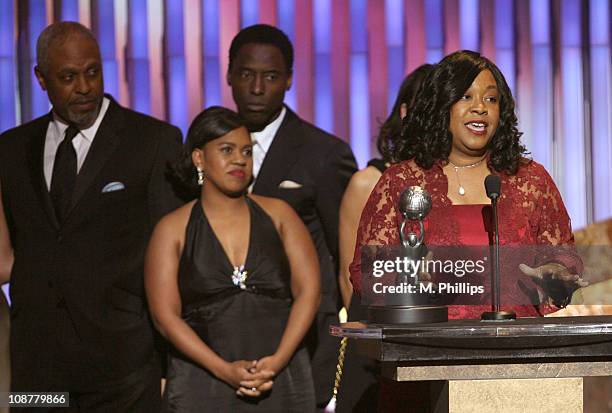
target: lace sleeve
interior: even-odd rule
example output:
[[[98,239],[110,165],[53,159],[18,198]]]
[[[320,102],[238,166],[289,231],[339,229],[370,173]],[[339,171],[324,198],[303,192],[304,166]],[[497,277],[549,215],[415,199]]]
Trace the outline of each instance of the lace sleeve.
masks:
[[[580,274],[582,271],[582,262],[575,250],[574,241],[574,237],[572,232],[570,219],[560,194],[555,184],[550,176],[542,166],[536,165],[535,169],[532,176],[537,187],[536,192],[537,199],[536,203],[539,207],[536,211],[536,241],[538,245],[551,245],[552,253],[546,257],[546,261],[551,262],[556,262],[565,266],[571,273]]]
[[[570,219],[558,190],[549,174],[541,166],[534,171],[533,179],[536,180],[536,191],[537,203],[540,207],[537,222],[537,240],[538,244],[562,245],[574,244],[574,239],[571,230]]]
[[[570,219],[559,192],[551,177],[541,165],[533,162],[520,174],[524,177],[518,180],[517,188],[522,194],[522,199],[535,206],[531,211],[530,225],[533,238],[537,246],[537,258],[534,264],[538,266],[550,263],[557,263],[562,265],[573,274],[581,274],[583,270],[583,264],[575,248]],[[543,285],[544,293],[550,297],[555,304],[555,307],[550,302],[543,302],[539,307],[542,315],[557,310],[556,306],[562,305],[570,299],[573,292],[578,286],[572,286],[553,283]]]
[[[361,281],[361,247],[369,245],[399,245],[398,221],[397,212],[395,207],[399,193],[407,184],[406,174],[402,166],[398,165],[387,170],[380,179],[371,193],[362,212],[358,229],[354,257],[350,267],[351,281],[356,292],[360,293]]]

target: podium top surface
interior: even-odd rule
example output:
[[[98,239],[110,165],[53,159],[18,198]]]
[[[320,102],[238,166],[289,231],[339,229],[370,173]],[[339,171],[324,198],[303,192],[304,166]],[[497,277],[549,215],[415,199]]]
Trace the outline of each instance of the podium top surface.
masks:
[[[487,363],[509,363],[518,360],[522,363],[597,362],[612,361],[612,316],[593,316],[589,317],[545,318],[521,318],[514,321],[498,322],[465,319],[433,324],[369,325],[354,322],[330,327],[333,335],[356,339],[358,352],[364,355],[384,362],[405,363],[412,365],[439,365]]]
[[[518,337],[559,336],[598,336],[607,341],[606,339],[612,340],[612,316],[590,316],[586,317],[579,317],[521,318],[511,321],[484,321],[473,319],[452,320],[442,323],[420,324],[382,325],[366,324],[359,322],[351,322],[329,327],[331,334],[335,336],[362,339],[425,338],[456,338]]]

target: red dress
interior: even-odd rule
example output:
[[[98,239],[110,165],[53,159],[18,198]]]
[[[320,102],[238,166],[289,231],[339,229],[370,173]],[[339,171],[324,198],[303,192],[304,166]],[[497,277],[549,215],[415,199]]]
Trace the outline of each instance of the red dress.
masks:
[[[363,245],[400,245],[398,228],[402,217],[397,208],[399,196],[408,186],[420,186],[432,195],[432,209],[425,220],[425,244],[440,246],[467,245],[487,245],[491,243],[489,234],[484,227],[482,215],[483,205],[453,205],[448,196],[448,183],[441,164],[437,163],[429,170],[421,169],[412,159],[395,165],[386,170],[372,192],[362,213],[358,231],[354,259],[350,267],[351,280],[356,293],[360,294],[360,252]],[[554,182],[542,166],[532,161],[523,163],[515,176],[497,172],[501,180],[501,196],[498,202],[500,244],[510,246],[528,245],[573,246],[573,237],[569,217]],[[565,252],[547,256],[540,264],[555,262],[562,264],[574,274],[582,272],[582,265],[578,255]],[[472,306],[459,305],[449,307],[449,318],[479,318],[482,312],[490,310],[490,305]],[[536,305],[521,305],[511,307],[519,316],[539,316],[557,310],[555,306],[547,303]],[[508,296],[524,294],[522,290],[518,288],[502,289],[502,303],[515,301]],[[524,276],[524,281],[536,286],[529,277]]]

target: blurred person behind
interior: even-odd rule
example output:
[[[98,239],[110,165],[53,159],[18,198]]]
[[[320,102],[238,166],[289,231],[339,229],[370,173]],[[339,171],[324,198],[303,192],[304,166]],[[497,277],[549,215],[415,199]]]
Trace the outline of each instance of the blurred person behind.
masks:
[[[435,67],[430,64],[423,64],[406,76],[401,85],[391,112],[389,116],[381,126],[376,144],[382,159],[376,158],[369,161],[367,167],[356,172],[351,178],[344,194],[340,208],[340,230],[339,234],[340,242],[340,259],[339,282],[343,303],[346,309],[349,309],[351,303],[352,287],[349,274],[349,265],[352,260],[360,215],[372,190],[384,171],[393,163],[400,161],[402,159],[394,159],[394,149],[402,138],[402,121],[413,104],[420,86],[427,75]]]
[[[425,63],[406,76],[401,85],[390,115],[381,126],[377,140],[377,148],[382,157],[370,160],[367,167],[354,173],[344,194],[340,208],[339,227],[340,253],[339,284],[344,306],[348,312],[348,321],[358,321],[364,318],[364,309],[358,299],[353,299],[349,270],[349,265],[353,257],[358,226],[361,213],[372,190],[385,170],[392,164],[402,159],[394,159],[394,151],[402,137],[402,121],[412,106],[423,81],[435,66]],[[347,343],[345,351],[344,366],[338,396],[336,412],[347,412],[374,409],[376,405],[378,363],[374,360],[357,354],[354,344]]]

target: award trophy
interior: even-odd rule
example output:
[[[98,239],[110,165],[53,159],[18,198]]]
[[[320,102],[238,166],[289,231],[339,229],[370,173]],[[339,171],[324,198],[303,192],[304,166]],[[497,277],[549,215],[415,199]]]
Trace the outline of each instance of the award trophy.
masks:
[[[414,285],[414,293],[392,294],[386,294],[384,305],[372,305],[368,307],[368,322],[378,324],[424,323],[443,322],[448,320],[447,306],[434,305],[435,298],[430,294],[423,294],[419,292],[419,282],[418,274],[398,273],[396,279],[396,285]],[[425,234],[424,219],[430,211],[432,206],[432,200],[430,194],[419,186],[411,186],[401,194],[398,206],[403,218],[399,229],[401,244],[401,251],[404,259],[418,263],[427,255],[427,248],[424,242]],[[406,233],[407,223],[418,221],[419,229],[418,234],[412,232]]]

